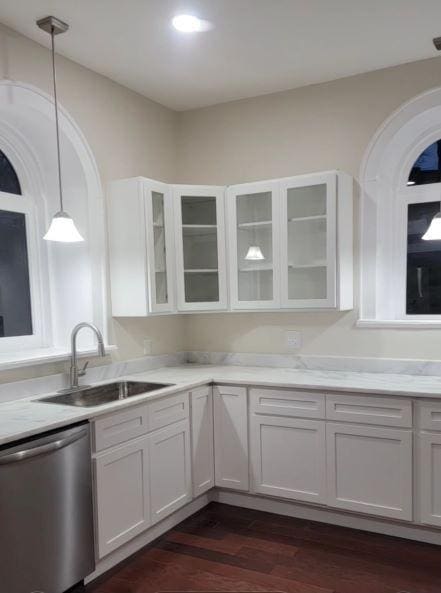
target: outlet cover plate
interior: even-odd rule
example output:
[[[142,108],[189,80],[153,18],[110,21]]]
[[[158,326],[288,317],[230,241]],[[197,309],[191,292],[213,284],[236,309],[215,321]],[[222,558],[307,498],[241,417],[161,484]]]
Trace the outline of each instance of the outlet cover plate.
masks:
[[[300,331],[294,330],[290,330],[285,332],[286,346],[288,349],[293,350],[297,350],[301,348],[302,346],[302,334]]]

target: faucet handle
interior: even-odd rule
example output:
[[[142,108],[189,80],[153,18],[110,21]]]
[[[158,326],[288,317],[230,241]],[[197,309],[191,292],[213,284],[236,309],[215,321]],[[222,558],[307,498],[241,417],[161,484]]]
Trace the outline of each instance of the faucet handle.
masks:
[[[81,377],[85,375],[86,374],[88,365],[89,365],[89,361],[86,361],[82,369],[78,371],[78,376]]]

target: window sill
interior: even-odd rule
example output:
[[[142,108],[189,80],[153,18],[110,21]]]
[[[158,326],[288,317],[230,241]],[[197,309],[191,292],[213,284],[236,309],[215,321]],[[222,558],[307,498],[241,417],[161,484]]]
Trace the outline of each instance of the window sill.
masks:
[[[356,328],[376,329],[424,329],[428,330],[433,329],[441,329],[441,320],[416,320],[412,319],[404,320],[387,320],[365,319],[360,319],[356,321]]]
[[[59,348],[37,348],[39,349],[25,350],[13,353],[0,353],[0,371],[51,363],[56,362],[61,362],[69,360],[71,354],[70,350]],[[81,357],[96,355],[96,348],[78,349],[78,356]],[[113,345],[105,345],[106,354],[117,350],[117,346]]]

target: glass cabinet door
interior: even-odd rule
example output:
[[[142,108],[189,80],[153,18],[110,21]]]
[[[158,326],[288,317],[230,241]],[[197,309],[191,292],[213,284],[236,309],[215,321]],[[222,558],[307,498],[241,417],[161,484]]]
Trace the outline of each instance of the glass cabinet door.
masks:
[[[333,173],[298,177],[281,183],[282,205],[282,298],[283,306],[291,308],[302,307],[326,307],[335,305],[335,258],[336,222],[335,218],[336,206],[336,177]]]
[[[172,263],[173,241],[172,223],[173,224],[171,197],[167,187],[155,182],[145,183],[145,192],[147,219],[147,232],[149,275],[150,305],[153,312],[170,311],[174,308]]]
[[[186,310],[205,310],[226,308],[226,301],[224,237],[223,188],[177,187],[175,191],[175,205],[178,218],[176,228],[180,229],[179,248],[177,253],[178,269],[178,286],[179,308]]]
[[[278,199],[276,186],[272,183],[263,182],[237,186],[229,188],[229,222],[231,257],[231,269],[232,305],[236,308],[271,308],[277,305],[279,296],[278,285],[278,250],[277,229],[275,225]]]

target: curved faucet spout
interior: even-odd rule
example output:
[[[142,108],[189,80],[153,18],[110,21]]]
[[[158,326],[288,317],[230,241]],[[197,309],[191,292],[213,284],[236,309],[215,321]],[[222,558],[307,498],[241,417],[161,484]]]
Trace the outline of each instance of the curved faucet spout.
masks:
[[[89,328],[95,333],[98,345],[98,355],[102,357],[106,357],[106,354],[103,337],[98,327],[91,323],[85,322],[81,322],[74,327],[71,334],[71,356],[70,379],[70,389],[78,389],[79,387],[78,380],[80,376],[84,376],[86,372],[87,362],[82,370],[78,370],[77,355],[77,336],[80,330],[84,328]]]

